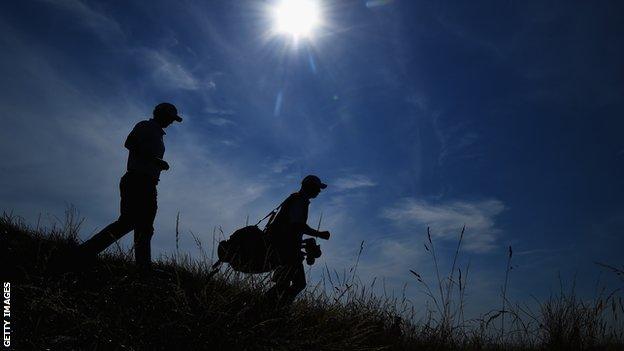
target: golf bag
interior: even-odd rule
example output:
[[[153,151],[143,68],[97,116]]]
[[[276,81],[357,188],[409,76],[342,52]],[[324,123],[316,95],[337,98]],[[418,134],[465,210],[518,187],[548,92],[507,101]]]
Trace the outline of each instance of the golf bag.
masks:
[[[281,265],[295,261],[300,261],[305,258],[308,265],[314,264],[316,258],[321,257],[321,251],[319,246],[314,239],[308,239],[302,240],[300,248],[305,252],[296,251],[291,255],[290,250],[284,251],[282,245],[276,245],[271,241],[276,235],[270,235],[281,229],[272,226],[275,217],[278,211],[288,199],[286,200],[262,219],[255,225],[246,226],[237,230],[226,240],[219,242],[217,252],[218,256],[218,260],[213,266],[214,270],[218,269],[219,265],[224,262],[229,264],[236,271],[247,273],[264,273],[269,272]],[[258,225],[267,218],[269,219],[263,231]]]
[[[279,264],[278,255],[271,247],[271,241],[267,231],[275,216],[284,203],[284,202],[263,218],[255,225],[246,226],[235,231],[227,240],[219,241],[217,252],[218,256],[218,260],[213,266],[214,270],[223,262],[227,263],[236,271],[247,273],[264,273],[269,272],[276,268]],[[268,217],[269,219],[263,231],[257,226]]]
[[[234,270],[246,273],[264,273],[273,270],[278,264],[270,244],[267,234],[255,225],[250,225],[235,231],[228,240],[224,240],[219,243],[217,252],[219,261],[228,263]]]

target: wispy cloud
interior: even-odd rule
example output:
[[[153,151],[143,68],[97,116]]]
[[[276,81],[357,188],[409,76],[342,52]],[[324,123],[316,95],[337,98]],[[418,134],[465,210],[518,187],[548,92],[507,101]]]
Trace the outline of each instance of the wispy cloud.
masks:
[[[100,228],[116,217],[118,200],[117,183],[124,171],[127,152],[123,147],[123,141],[133,124],[148,114],[152,106],[145,103],[143,97],[132,90],[107,91],[97,95],[84,87],[85,76],[92,78],[89,72],[66,74],[66,61],[56,62],[42,48],[0,22],[3,32],[12,34],[0,37],[0,43],[12,48],[12,55],[3,57],[0,71],[8,84],[0,87],[0,105],[5,106],[7,116],[4,128],[0,129],[0,156],[6,161],[0,167],[0,181],[12,187],[0,187],[0,210],[13,210],[26,216],[34,216],[41,211],[60,216],[68,202],[76,205],[88,220],[84,225],[83,239],[95,228]],[[247,213],[254,219],[266,208],[272,208],[274,199],[264,198],[272,185],[263,180],[259,174],[246,172],[220,156],[214,155],[206,145],[205,137],[194,124],[200,122],[190,117],[180,125],[175,124],[168,132],[166,157],[173,169],[163,173],[159,187],[159,212],[155,226],[158,232],[154,239],[154,253],[170,252],[176,214],[181,212],[181,233],[192,230],[197,234],[209,232],[213,225],[221,225],[227,234],[244,223]],[[32,105],[26,97],[37,96],[40,102]],[[233,144],[225,139],[222,144]]]
[[[171,55],[163,51],[158,51],[151,49],[144,49],[143,54],[146,61],[152,70],[153,79],[163,85],[174,88],[189,90],[195,90],[201,87],[200,81],[193,76],[188,70]]]
[[[193,75],[175,56],[165,49],[157,50],[150,48],[134,48],[130,46],[119,22],[98,8],[79,0],[43,0],[74,15],[79,19],[78,23],[90,29],[110,46],[133,53],[138,53],[142,64],[146,64],[151,70],[153,81],[172,89],[195,90],[202,88],[208,90],[216,90],[216,82],[210,78],[204,82]],[[168,42],[178,42],[173,35]]]
[[[466,224],[465,247],[468,251],[478,252],[486,252],[495,248],[497,239],[503,231],[496,226],[495,218],[506,208],[500,200],[466,201],[457,201],[442,203],[430,203],[426,201],[410,198],[406,198],[395,205],[382,211],[382,216],[400,226],[421,227],[430,226],[433,236],[443,240],[454,240],[462,227]]]
[[[212,117],[214,118],[209,118],[208,121],[210,124],[221,127],[223,126],[234,125],[236,123],[231,120],[225,118],[219,117]]]
[[[269,169],[270,169],[272,173],[276,173],[279,174],[284,172],[290,168],[296,161],[295,159],[287,157],[283,157],[278,159],[274,161],[269,165]]]
[[[381,253],[385,263],[393,262],[395,266],[398,264],[404,269],[420,255],[420,253],[416,251],[416,248],[420,248],[420,245],[405,245],[405,243],[400,240],[390,239],[386,239],[381,241],[380,242],[380,253]]]
[[[80,19],[80,23],[95,32],[102,40],[117,40],[121,38],[125,38],[124,32],[118,22],[111,17],[93,8],[82,1],[78,0],[45,0],[45,1],[71,13]]]
[[[339,178],[333,182],[332,187],[339,191],[350,190],[359,188],[370,187],[376,186],[376,183],[368,177],[364,175],[358,174],[349,175],[344,177]]]
[[[469,26],[463,25],[445,16],[437,16],[435,18],[442,27],[449,33],[455,36],[463,42],[473,46],[479,48],[492,55],[492,57],[499,59],[507,59],[508,46],[514,45],[514,41],[510,40],[507,41],[507,45],[503,45],[480,35],[470,29]]]
[[[209,108],[204,109],[205,112],[212,115],[224,116],[228,116],[236,114],[234,110],[226,109],[220,109],[211,107],[207,107]]]
[[[454,121],[454,118],[442,109],[438,109],[432,108],[426,96],[421,93],[413,92],[405,97],[406,103],[411,106],[417,111],[431,120],[432,130],[439,144],[439,151],[437,160],[440,167],[450,161],[465,159],[472,159],[481,157],[483,153],[479,146],[480,136],[469,123],[463,119],[459,122]]]

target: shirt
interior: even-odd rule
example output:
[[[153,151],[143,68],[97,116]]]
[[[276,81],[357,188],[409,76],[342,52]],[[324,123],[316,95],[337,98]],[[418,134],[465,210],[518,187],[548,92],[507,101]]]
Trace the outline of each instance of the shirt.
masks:
[[[166,133],[155,120],[151,119],[137,123],[126,139],[125,146],[129,151],[127,166],[128,171],[141,173],[147,175],[158,181],[161,170],[160,166],[154,159],[162,159],[164,155],[165,149],[163,137]]]
[[[293,224],[306,224],[308,216],[308,212],[310,201],[300,194],[298,193],[293,193],[283,203],[271,226],[270,231],[274,237],[276,243],[287,247],[296,248],[300,246],[302,235],[302,233],[293,232]]]

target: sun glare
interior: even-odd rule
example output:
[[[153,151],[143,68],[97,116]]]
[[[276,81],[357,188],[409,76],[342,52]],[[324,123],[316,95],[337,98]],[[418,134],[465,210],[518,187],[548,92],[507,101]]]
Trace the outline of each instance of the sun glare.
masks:
[[[290,35],[295,39],[310,37],[313,31],[320,23],[320,11],[318,1],[312,0],[280,0],[273,10],[274,22],[274,28],[278,33]]]

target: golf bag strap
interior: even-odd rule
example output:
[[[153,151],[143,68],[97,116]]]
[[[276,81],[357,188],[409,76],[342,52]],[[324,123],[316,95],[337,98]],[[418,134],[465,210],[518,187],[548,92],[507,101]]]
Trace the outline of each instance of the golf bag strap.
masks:
[[[277,213],[277,212],[284,204],[290,197],[290,196],[279,205],[264,217],[256,223],[256,226],[258,226],[261,222],[270,217],[271,217],[267,223],[267,226],[271,223],[274,217]]]

